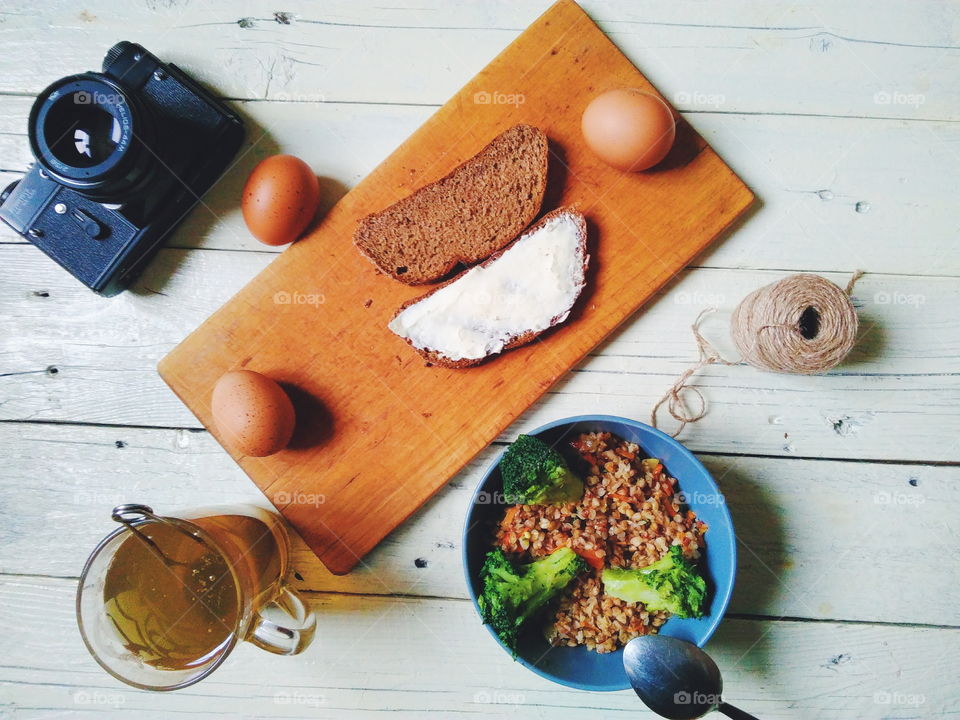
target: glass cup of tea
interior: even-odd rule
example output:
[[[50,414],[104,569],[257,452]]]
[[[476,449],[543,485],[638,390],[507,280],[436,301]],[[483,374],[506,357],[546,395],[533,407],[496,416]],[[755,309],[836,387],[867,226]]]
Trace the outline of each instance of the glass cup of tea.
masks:
[[[100,542],[87,561],[80,579],[76,601],[78,622],[83,640],[96,661],[110,674],[131,686],[151,690],[174,690],[194,684],[219,667],[239,641],[245,640],[272,653],[291,655],[301,652],[311,642],[315,628],[315,616],[297,592],[285,584],[290,548],[287,532],[278,515],[253,505],[206,508],[175,516],[156,516],[148,506],[131,504],[115,507],[112,518],[123,525]]]

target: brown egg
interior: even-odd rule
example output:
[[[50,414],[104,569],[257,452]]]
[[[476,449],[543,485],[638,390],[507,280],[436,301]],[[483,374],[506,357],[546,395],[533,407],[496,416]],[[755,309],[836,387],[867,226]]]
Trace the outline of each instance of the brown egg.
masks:
[[[273,454],[285,448],[291,439],[295,424],[295,412],[290,398],[275,381],[259,373],[248,370],[238,370],[225,373],[217,382],[212,393],[212,411],[214,423],[224,442],[231,448],[245,455],[261,457]]]
[[[582,133],[587,144],[595,154],[608,164],[623,171],[641,171],[654,166],[667,155],[675,140],[676,124],[671,110],[665,102],[655,95],[636,89],[617,89],[603,93],[592,100],[584,111],[581,121]]]
[[[274,246],[292,242],[300,236],[314,218],[318,208],[320,192],[317,176],[305,162],[291,155],[274,155],[263,160],[252,171],[243,190],[241,204],[242,214],[249,230],[261,242]]]

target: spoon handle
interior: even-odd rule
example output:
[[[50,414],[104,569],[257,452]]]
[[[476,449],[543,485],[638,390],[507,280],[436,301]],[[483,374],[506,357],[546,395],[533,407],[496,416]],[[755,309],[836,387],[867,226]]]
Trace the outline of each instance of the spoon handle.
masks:
[[[758,718],[727,703],[722,703],[717,707],[717,711],[735,720],[758,720]]]

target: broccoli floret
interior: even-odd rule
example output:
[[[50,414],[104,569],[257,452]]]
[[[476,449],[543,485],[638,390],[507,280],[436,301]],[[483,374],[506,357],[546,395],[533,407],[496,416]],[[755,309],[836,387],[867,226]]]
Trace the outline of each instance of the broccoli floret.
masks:
[[[698,573],[696,567],[685,558],[679,546],[673,545],[664,557],[649,566],[640,569],[608,568],[603,570],[602,577],[605,594],[629,602],[642,602],[649,611],[666,610],[681,618],[699,617],[703,615],[706,586],[705,580]]]
[[[520,627],[532,616],[568,585],[573,578],[587,567],[585,561],[567,547],[556,549],[551,555],[528,564],[514,565],[499,548],[488,553],[481,571],[483,589],[478,601],[484,623],[490,624],[504,644],[515,652]]]
[[[537,437],[521,435],[505,452],[500,462],[500,467],[505,496],[508,502],[528,505],[555,504],[579,501],[584,495],[584,482],[571,471],[562,455]]]

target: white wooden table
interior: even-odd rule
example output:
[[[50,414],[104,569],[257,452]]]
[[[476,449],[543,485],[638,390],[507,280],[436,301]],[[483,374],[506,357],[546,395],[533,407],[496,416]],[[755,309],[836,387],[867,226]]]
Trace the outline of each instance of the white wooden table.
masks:
[[[759,208],[517,422],[510,434],[560,416],[597,411],[646,419],[652,403],[696,354],[687,327],[702,307],[718,304],[722,311],[705,329],[722,346],[724,315],[752,288],[799,270],[816,271],[843,285],[855,267],[869,271],[854,290],[865,333],[848,362],[824,377],[777,376],[742,366],[709,368],[699,376],[712,412],[680,438],[704,460],[726,493],[740,539],[740,569],[730,613],[708,648],[725,671],[727,697],[763,718],[940,718],[960,715],[960,620],[957,553],[960,506],[960,246],[960,14],[957,3],[852,1],[588,2],[584,7],[749,184],[761,200]],[[301,543],[295,551],[296,585],[308,591],[319,613],[319,639],[302,657],[280,658],[243,646],[209,680],[174,694],[149,694],[128,689],[102,672],[85,653],[75,624],[73,602],[77,575],[89,550],[111,527],[108,510],[119,502],[139,501],[163,511],[201,504],[262,500],[257,490],[158,378],[154,364],[275,256],[246,233],[238,212],[238,190],[255,161],[278,150],[300,155],[325,177],[328,203],[359,180],[545,8],[549,0],[447,3],[440,0],[305,3],[148,1],[11,2],[0,6],[0,183],[15,180],[30,162],[25,132],[32,96],[55,78],[99,66],[104,51],[119,39],[135,40],[219,90],[247,118],[252,148],[179,230],[133,290],[109,301],[94,296],[4,226],[0,233],[0,717],[258,717],[349,718],[372,717],[612,718],[646,714],[632,693],[592,694],[555,686],[518,666],[490,640],[467,600],[460,565],[460,527],[472,487],[496,448],[484,453],[370,556],[366,566],[344,577],[332,577]]]

